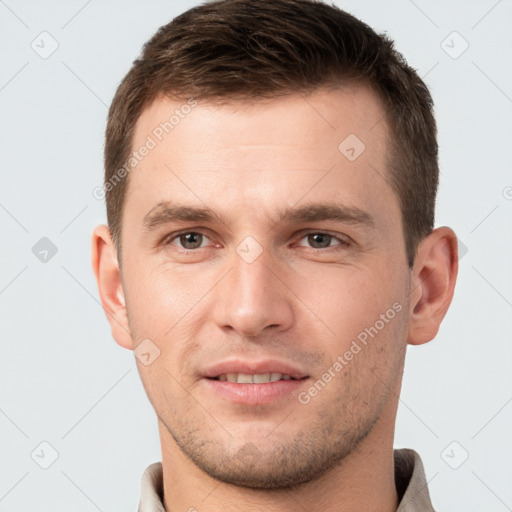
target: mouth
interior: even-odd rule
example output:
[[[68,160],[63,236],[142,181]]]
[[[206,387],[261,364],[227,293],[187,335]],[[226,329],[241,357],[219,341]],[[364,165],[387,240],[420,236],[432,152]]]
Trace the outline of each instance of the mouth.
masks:
[[[262,384],[290,380],[302,380],[293,378],[290,374],[273,373],[250,374],[236,373],[225,373],[213,378],[213,380],[243,384]]]
[[[256,362],[252,362],[237,360],[231,360],[214,365],[204,372],[202,381],[206,384],[206,388],[212,395],[212,399],[220,399],[224,402],[235,404],[254,405],[267,404],[293,398],[309,378],[307,374],[298,368],[290,364],[271,360]]]

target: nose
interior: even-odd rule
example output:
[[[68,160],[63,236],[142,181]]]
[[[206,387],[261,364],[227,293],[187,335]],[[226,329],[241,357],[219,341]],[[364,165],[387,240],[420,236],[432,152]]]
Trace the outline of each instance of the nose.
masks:
[[[219,327],[224,330],[229,329],[237,332],[240,336],[254,338],[287,330],[293,324],[293,294],[283,277],[278,277],[279,267],[278,263],[268,250],[264,251],[252,262],[235,251],[229,262],[230,271],[215,289],[214,312],[214,320]]]

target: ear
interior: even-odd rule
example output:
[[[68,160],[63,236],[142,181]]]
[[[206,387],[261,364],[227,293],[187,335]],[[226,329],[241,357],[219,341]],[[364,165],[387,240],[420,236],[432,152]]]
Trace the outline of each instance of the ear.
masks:
[[[126,305],[120,270],[115,247],[108,226],[104,225],[99,225],[94,230],[92,236],[91,258],[92,266],[96,279],[103,308],[111,327],[112,336],[119,345],[125,348],[133,350],[133,342],[130,331],[127,314]]]
[[[452,300],[458,269],[458,251],[457,238],[453,230],[447,227],[441,227],[436,229],[419,243],[412,274],[410,296],[411,296],[409,318],[408,343],[412,345],[420,345],[433,339],[436,335]]]

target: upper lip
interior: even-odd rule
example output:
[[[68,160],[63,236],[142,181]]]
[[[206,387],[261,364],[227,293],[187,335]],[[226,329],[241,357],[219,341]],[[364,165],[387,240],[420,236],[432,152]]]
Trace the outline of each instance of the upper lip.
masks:
[[[270,359],[255,361],[250,361],[238,359],[233,359],[220,362],[213,365],[206,369],[203,375],[204,377],[213,378],[218,377],[219,375],[231,373],[234,374],[254,374],[277,373],[284,375],[289,375],[295,379],[301,379],[308,376],[306,373],[296,366],[286,362]]]

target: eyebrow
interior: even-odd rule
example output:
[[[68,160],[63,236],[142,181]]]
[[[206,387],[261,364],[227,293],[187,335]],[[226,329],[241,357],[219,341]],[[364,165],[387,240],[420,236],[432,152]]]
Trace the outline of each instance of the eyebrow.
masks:
[[[375,221],[368,213],[356,207],[352,206],[329,202],[330,203],[312,203],[297,208],[293,207],[283,209],[278,212],[278,222],[285,223],[315,222],[328,220],[358,225],[371,229],[375,229]],[[176,204],[170,201],[161,201],[145,215],[143,222],[144,230],[150,232],[162,225],[172,222],[186,221],[191,222],[223,222],[221,217],[217,215],[209,208],[194,207]]]

